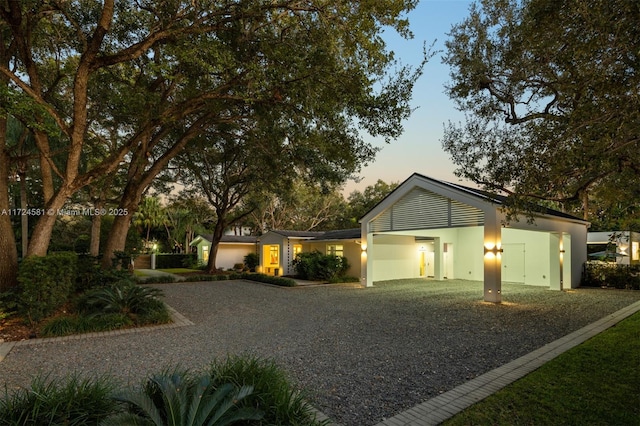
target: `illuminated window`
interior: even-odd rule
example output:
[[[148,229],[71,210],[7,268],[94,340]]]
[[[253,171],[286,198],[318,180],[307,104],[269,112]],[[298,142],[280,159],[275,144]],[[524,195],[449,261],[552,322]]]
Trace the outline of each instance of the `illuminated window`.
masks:
[[[345,256],[344,255],[344,250],[343,245],[331,244],[332,245],[327,245],[326,254],[341,257]]]
[[[270,263],[272,265],[279,265],[279,246],[277,245],[272,245],[269,247]]]
[[[302,252],[302,245],[300,244],[295,244],[293,247],[293,252],[294,258],[299,254]]]
[[[202,246],[202,259],[204,263],[207,263],[209,258],[209,247],[207,246]]]
[[[640,243],[638,242],[632,242],[632,260],[640,260],[640,246],[639,248]]]

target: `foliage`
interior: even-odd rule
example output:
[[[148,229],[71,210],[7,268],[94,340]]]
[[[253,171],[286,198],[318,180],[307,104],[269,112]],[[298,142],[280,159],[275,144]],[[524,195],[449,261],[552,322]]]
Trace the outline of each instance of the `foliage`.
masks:
[[[293,287],[297,285],[295,280],[289,278],[272,276],[264,274],[256,273],[245,273],[238,275],[236,279],[240,278],[252,281],[256,281],[275,285],[287,287]],[[233,274],[228,277],[228,279],[234,279]]]
[[[344,276],[349,268],[347,258],[333,255],[326,255],[316,250],[315,251],[306,253],[299,253],[293,263],[295,269],[298,277],[305,280],[314,280],[330,281],[338,277]]]
[[[165,219],[165,214],[161,205],[159,198],[154,196],[155,197],[145,197],[138,207],[138,211],[135,214],[133,220],[134,224],[144,230],[146,236],[145,241],[146,248],[149,248],[151,228],[163,226]]]
[[[135,325],[129,316],[121,313],[109,313],[101,315],[91,316],[74,314],[70,315],[57,316],[44,321],[37,336],[41,337],[56,337],[86,333],[116,330],[130,327]]]
[[[99,423],[117,411],[117,404],[109,397],[115,388],[112,380],[105,377],[90,379],[82,379],[77,376],[71,376],[65,379],[49,380],[45,377],[39,376],[32,381],[29,389],[21,389],[11,394],[6,390],[0,401],[0,425],[75,425],[79,426]]]
[[[361,192],[357,190],[350,193],[347,200],[349,205],[348,216],[344,222],[343,227],[347,228],[355,226],[358,226],[358,220],[393,191],[400,184],[396,182],[387,183],[382,180],[378,179],[374,185],[369,185]]]
[[[447,426],[460,425],[627,425],[637,425],[640,417],[640,405],[638,401],[638,384],[640,380],[640,371],[638,367],[640,312],[632,316],[574,348],[549,361],[533,372],[460,413],[442,424]]]
[[[140,284],[163,283],[173,283],[177,281],[173,276],[169,275],[159,275],[157,276],[139,277],[136,281]]]
[[[153,287],[145,287],[127,282],[123,282],[110,286],[101,288],[97,288],[86,293],[78,303],[79,310],[91,316],[98,316],[111,313],[127,315],[133,322],[137,324],[146,322],[149,318],[160,319],[164,319],[166,323],[170,319],[165,304],[158,298],[163,295],[161,290]]]
[[[197,262],[197,256],[192,253],[181,254],[177,253],[167,254],[156,254],[156,269],[162,269],[175,268],[188,267],[193,264]]]
[[[312,406],[308,403],[303,392],[297,391],[282,369],[274,361],[246,355],[244,356],[231,356],[224,360],[218,360],[213,362],[210,368],[210,375],[214,384],[231,383],[237,386],[251,386],[254,392],[243,401],[243,405],[256,407],[264,411],[264,418],[259,422],[251,422],[250,425],[280,425],[303,426],[321,426],[323,423],[316,420],[316,416]]]
[[[248,268],[250,272],[255,272],[256,267],[259,265],[259,257],[257,253],[248,253],[244,258],[244,265]]]
[[[466,124],[448,124],[442,145],[458,167],[456,174],[479,184],[489,191],[505,192],[511,196],[513,211],[528,210],[527,202],[543,199],[566,211],[606,221],[637,219],[640,212],[637,202],[640,174],[636,159],[640,156],[640,140],[636,134],[640,119],[640,98],[636,95],[640,80],[638,55],[635,47],[639,38],[640,3],[623,0],[596,0],[588,2],[545,0],[484,0],[471,8],[468,18],[452,28],[444,61],[451,66],[451,83],[447,89],[448,94],[466,114]]]
[[[126,269],[102,269],[100,266],[100,257],[96,257],[88,255],[78,255],[78,262],[76,280],[76,288],[80,293],[96,287],[102,287],[111,285],[118,282],[129,281],[133,284],[133,275]]]
[[[53,8],[49,2],[8,2],[0,15],[5,50],[0,102],[3,112],[20,120],[38,141],[29,157],[41,160],[30,180],[39,184],[45,208],[58,209],[88,184],[109,182],[116,174],[121,177],[119,207],[133,211],[152,182],[164,171],[174,179],[185,172],[178,168],[169,168],[169,162],[183,152],[213,145],[220,137],[252,142],[241,148],[254,158],[241,164],[260,168],[265,161],[277,177],[295,173],[312,181],[338,181],[358,170],[361,164],[371,160],[377,149],[363,139],[361,130],[389,141],[402,133],[402,122],[411,112],[409,101],[414,84],[428,56],[416,69],[401,66],[380,37],[382,31],[395,31],[405,38],[411,37],[405,15],[415,7],[416,0],[348,3],[343,1],[275,2],[252,0],[241,2],[171,2],[152,0],[143,2],[57,2]],[[55,217],[40,215],[29,243],[29,254],[46,254]],[[119,215],[104,251],[106,263],[114,250],[123,250],[122,243],[130,218]],[[15,155],[9,161],[16,162],[23,157]]]
[[[35,323],[52,314],[66,302],[75,288],[77,257],[76,253],[54,253],[47,256],[31,256],[24,259],[20,265],[18,273],[20,314],[26,317],[30,322]]]
[[[258,420],[263,416],[262,412],[250,406],[241,406],[242,402],[254,389],[250,386],[237,387],[228,383],[218,385],[214,384],[210,377],[206,375],[197,376],[185,371],[175,371],[162,373],[151,377],[140,391],[132,391],[116,394],[115,399],[125,404],[128,408],[127,412],[114,417],[103,424],[110,425],[135,424],[148,424],[160,426],[171,426],[202,425],[219,426],[236,424],[241,421],[252,420]]]
[[[632,265],[625,265],[613,263],[599,262],[589,262],[585,263],[583,272],[581,285],[588,287],[609,287],[621,289],[625,289],[640,290],[640,264]]]
[[[276,229],[299,230],[303,231],[318,230],[338,229],[342,225],[337,219],[341,217],[340,213],[348,210],[345,200],[339,188],[328,184],[313,184],[308,182],[296,181],[287,187],[280,190],[276,193],[266,194],[261,197],[261,203],[258,209],[251,215],[257,229],[262,233]]]

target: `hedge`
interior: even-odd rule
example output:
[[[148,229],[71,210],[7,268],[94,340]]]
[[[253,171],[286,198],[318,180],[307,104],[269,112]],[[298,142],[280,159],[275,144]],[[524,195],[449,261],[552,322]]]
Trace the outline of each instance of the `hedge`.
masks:
[[[197,255],[190,253],[186,254],[156,254],[156,261],[155,265],[157,269],[162,269],[179,268],[188,267],[197,263]]]
[[[612,263],[588,262],[584,264],[581,286],[590,287],[609,287],[621,289],[627,289],[640,290],[640,265],[623,265]]]
[[[51,253],[46,257],[34,256],[27,257],[21,262],[18,272],[18,284],[20,313],[33,323],[37,322],[52,314],[66,303],[75,288],[77,261],[77,254],[70,252]]]

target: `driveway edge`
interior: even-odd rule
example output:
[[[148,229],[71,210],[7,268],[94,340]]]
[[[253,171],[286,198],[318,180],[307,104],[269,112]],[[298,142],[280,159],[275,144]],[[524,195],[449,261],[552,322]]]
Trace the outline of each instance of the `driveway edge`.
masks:
[[[376,426],[422,426],[437,425],[526,375],[561,354],[593,337],[639,311],[640,311],[640,300],[576,331],[569,334],[500,367],[494,369],[434,398],[428,400],[377,424]]]

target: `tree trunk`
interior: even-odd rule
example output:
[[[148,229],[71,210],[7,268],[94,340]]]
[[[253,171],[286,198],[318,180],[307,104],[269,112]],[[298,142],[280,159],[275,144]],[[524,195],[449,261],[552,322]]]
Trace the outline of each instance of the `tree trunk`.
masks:
[[[6,118],[0,117],[0,291],[4,291],[10,288],[17,286],[17,280],[18,258],[15,237],[11,221],[11,217],[8,213],[10,207],[9,198],[9,160],[8,153],[6,149],[6,138],[7,122]]]
[[[113,224],[103,249],[103,254],[101,264],[103,269],[111,268],[113,256],[116,251],[125,251],[128,231],[131,223],[131,219],[137,210],[142,194],[143,190],[139,190],[139,185],[131,181],[125,188],[117,210],[122,211],[126,210],[129,214],[115,216]]]
[[[213,233],[212,240],[207,267],[207,273],[213,274],[217,272],[216,261],[219,244],[224,232],[225,225],[224,221],[219,218],[216,222]]]
[[[89,251],[91,256],[95,257],[99,255],[100,243],[100,235],[102,218],[102,214],[96,213],[92,218],[91,228],[90,235],[90,249]],[[104,205],[103,203],[97,202],[94,207],[96,212],[99,212]]]
[[[44,214],[39,217],[33,230],[28,247],[27,256],[45,256],[47,253],[52,233],[54,227],[60,211],[73,192],[70,188],[61,188],[46,206]]]
[[[106,242],[103,249],[103,254],[101,262],[102,269],[108,269],[112,267],[112,261],[114,257],[114,253],[118,251],[124,251],[126,246],[126,240],[131,221],[129,216],[116,216],[113,223]]]

